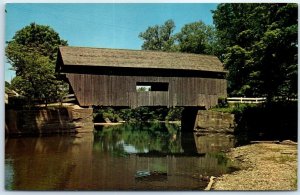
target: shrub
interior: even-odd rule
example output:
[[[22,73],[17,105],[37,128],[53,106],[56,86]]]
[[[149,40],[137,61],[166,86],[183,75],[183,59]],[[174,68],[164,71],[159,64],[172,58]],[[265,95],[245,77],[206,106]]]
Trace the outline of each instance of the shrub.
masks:
[[[183,109],[182,107],[176,107],[174,108],[170,108],[170,109],[166,117],[165,116],[165,120],[170,121],[181,120],[182,113]]]

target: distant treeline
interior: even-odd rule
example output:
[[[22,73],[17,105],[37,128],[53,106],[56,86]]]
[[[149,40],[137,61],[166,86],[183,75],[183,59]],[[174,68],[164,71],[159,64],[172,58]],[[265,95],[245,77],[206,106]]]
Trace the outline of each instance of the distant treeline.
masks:
[[[139,36],[143,41],[142,49],[147,50],[154,50],[174,52],[181,52],[203,54],[216,55],[223,62],[224,66],[228,71],[228,96],[267,97],[268,101],[273,101],[274,97],[297,98],[298,52],[298,5],[294,3],[224,3],[218,5],[216,10],[213,11],[213,20],[214,26],[205,24],[201,21],[194,22],[184,25],[178,33],[174,34],[175,24],[173,20],[168,20],[162,25],[157,25],[148,27],[145,32],[141,32]]]
[[[159,108],[153,107],[140,107],[133,109],[122,109],[107,107],[109,108],[95,108],[94,111],[94,122],[104,122],[106,118],[107,119],[108,119],[112,122],[122,121],[131,122],[142,121],[140,122],[151,121],[180,121],[181,119],[181,115],[183,108],[181,107],[169,108],[163,107]]]

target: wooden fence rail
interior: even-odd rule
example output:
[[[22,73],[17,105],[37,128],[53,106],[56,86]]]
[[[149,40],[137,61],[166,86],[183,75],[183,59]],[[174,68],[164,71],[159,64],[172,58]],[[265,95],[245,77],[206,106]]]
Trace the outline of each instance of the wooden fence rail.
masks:
[[[243,97],[229,97],[228,99],[227,97],[227,102],[230,103],[256,103],[256,104],[258,103],[262,103],[266,101],[266,98],[262,97],[251,98]]]
[[[62,98],[62,102],[67,103],[68,102],[72,102],[76,100],[75,95],[73,94],[69,94],[67,95]]]

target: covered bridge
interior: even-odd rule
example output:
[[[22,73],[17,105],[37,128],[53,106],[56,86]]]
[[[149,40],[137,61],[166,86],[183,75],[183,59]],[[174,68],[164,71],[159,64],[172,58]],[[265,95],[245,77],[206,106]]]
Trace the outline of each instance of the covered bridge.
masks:
[[[226,89],[227,85],[225,78],[226,73],[221,62],[215,56],[181,53],[133,50],[93,48],[75,47],[64,46],[59,48],[57,62],[56,71],[64,75],[73,91],[80,106],[110,106],[131,107],[133,108],[141,106],[162,106],[173,107],[178,106],[191,107],[202,107],[209,108],[217,104],[218,97],[227,97]]]

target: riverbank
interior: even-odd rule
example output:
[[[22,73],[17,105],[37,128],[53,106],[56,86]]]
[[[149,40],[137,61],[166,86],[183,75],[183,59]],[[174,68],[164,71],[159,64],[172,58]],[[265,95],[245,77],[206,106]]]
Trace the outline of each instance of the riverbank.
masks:
[[[26,107],[22,108],[13,108],[5,107],[5,135],[10,136],[20,136],[52,134],[75,133],[80,133],[93,132],[94,127],[93,120],[93,108],[83,108],[77,105],[68,104],[60,105],[56,104],[52,104],[47,107],[37,106],[29,108]]]
[[[241,167],[241,170],[230,174],[226,174],[216,179],[212,187],[212,190],[261,190],[297,190],[297,145],[291,144],[288,142],[281,142],[281,144],[260,143],[243,146],[231,149],[227,154],[230,159]]]

